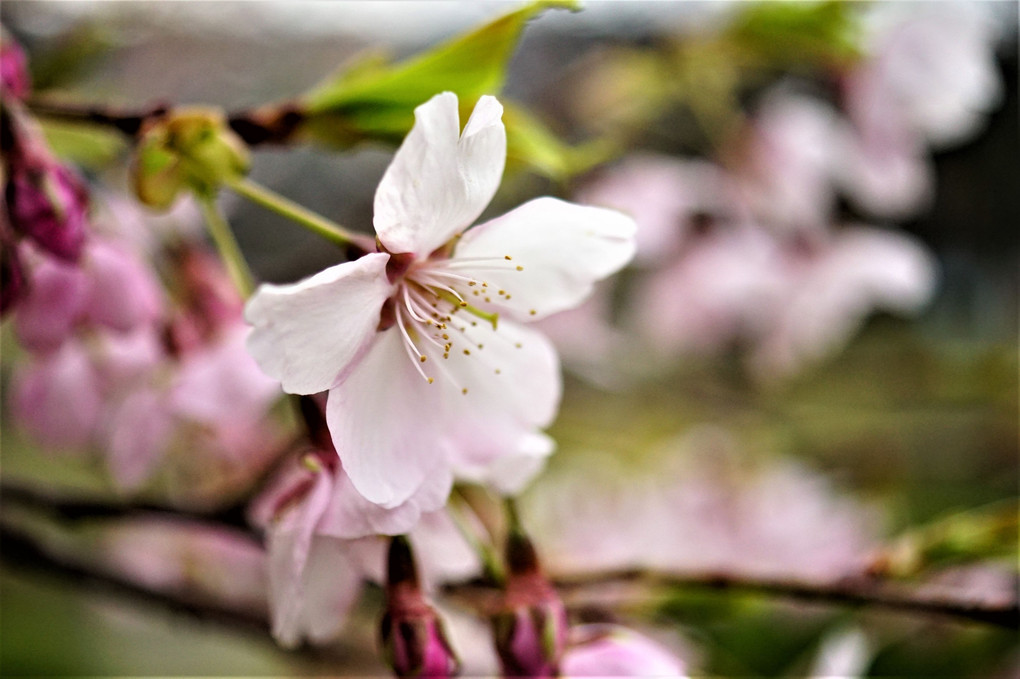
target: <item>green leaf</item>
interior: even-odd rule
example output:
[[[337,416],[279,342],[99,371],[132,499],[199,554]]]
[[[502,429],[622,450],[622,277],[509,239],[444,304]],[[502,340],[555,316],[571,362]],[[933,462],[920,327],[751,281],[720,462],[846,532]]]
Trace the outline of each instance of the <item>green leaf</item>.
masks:
[[[749,4],[740,14],[726,33],[727,37],[759,59],[776,66],[805,66],[814,63],[843,62],[854,59],[859,55],[860,28],[858,3],[835,1],[817,3],[784,1]]]
[[[874,570],[889,575],[903,577],[915,575],[929,568],[993,559],[1005,559],[1016,567],[1018,556],[1016,539],[1020,506],[1015,498],[965,511],[953,513],[902,534],[876,557]]]
[[[121,134],[94,125],[40,118],[38,120],[48,144],[59,157],[89,169],[102,169],[116,160],[127,151],[127,144]]]
[[[402,137],[413,125],[413,109],[439,92],[452,91],[458,95],[463,112],[470,111],[480,95],[497,93],[502,87],[508,62],[527,21],[550,7],[577,8],[575,0],[540,0],[528,4],[481,27],[407,60],[390,65],[377,54],[370,55],[341,74],[317,87],[302,98],[305,111],[311,119],[309,131],[319,139],[333,129],[333,143],[348,145],[360,137],[393,141]]]
[[[575,146],[564,143],[537,118],[522,108],[505,103],[503,120],[507,130],[507,166],[510,171],[526,168],[557,181],[565,180],[611,158],[616,152],[615,146],[607,140],[598,140]]]

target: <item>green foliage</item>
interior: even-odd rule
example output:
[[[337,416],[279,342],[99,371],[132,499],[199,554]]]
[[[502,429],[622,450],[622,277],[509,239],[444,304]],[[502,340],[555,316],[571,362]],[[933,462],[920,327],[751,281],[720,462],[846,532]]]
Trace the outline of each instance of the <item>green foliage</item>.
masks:
[[[927,569],[962,563],[1001,559],[1016,568],[1020,557],[1017,543],[1019,507],[1015,498],[971,510],[953,513],[904,533],[879,557],[876,568],[889,575],[902,577],[915,575]]]
[[[86,125],[49,119],[40,119],[38,121],[48,143],[56,155],[83,167],[97,169],[107,166],[118,159],[127,150],[127,143],[122,135],[96,125]]]
[[[483,26],[405,61],[391,65],[377,54],[363,60],[336,77],[320,85],[304,97],[304,108],[308,114],[340,117],[351,128],[372,135],[402,137],[413,123],[413,108],[440,92],[452,91],[457,94],[464,109],[470,110],[481,95],[497,93],[502,87],[508,62],[526,23],[536,15],[550,7],[576,8],[576,3],[569,0],[543,0],[528,4]]]
[[[504,110],[503,120],[507,129],[507,163],[511,170],[519,166],[528,167],[553,180],[563,181],[609,159],[618,151],[608,140],[597,140],[578,146],[572,146],[562,141],[540,120],[519,106],[508,104]]]
[[[815,64],[841,63],[855,59],[859,53],[859,6],[855,3],[836,1],[818,3],[785,1],[749,4],[741,13],[724,35],[764,65],[798,68]]]
[[[462,119],[466,119],[480,96],[499,93],[503,85],[509,60],[527,22],[548,8],[577,8],[577,3],[570,0],[541,0],[526,5],[491,22],[407,60],[394,64],[378,53],[368,55],[305,95],[301,103],[306,119],[302,132],[307,138],[341,148],[347,148],[361,141],[372,140],[397,143],[406,135],[414,121],[413,109],[441,91],[452,91],[458,95]],[[538,119],[516,106],[507,106],[504,118],[508,133],[508,163],[511,169],[527,168],[558,182],[609,158],[613,151],[601,142],[573,148],[559,139]]]

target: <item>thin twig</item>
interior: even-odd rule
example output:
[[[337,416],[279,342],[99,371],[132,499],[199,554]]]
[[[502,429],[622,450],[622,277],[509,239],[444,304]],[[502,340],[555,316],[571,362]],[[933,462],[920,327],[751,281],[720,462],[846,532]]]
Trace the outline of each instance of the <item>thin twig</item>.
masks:
[[[1020,628],[1020,605],[1016,589],[1003,601],[989,601],[935,589],[925,584],[862,576],[830,582],[816,582],[705,572],[666,572],[642,569],[622,569],[570,574],[550,574],[567,604],[575,609],[596,603],[624,606],[660,600],[667,590],[707,589],[834,605],[869,606],[924,616],[943,616],[1014,629]],[[3,503],[26,503],[39,509],[47,505],[63,518],[75,517],[131,515],[137,507],[114,508],[97,503],[60,503],[39,495],[7,487],[2,492]],[[497,592],[491,585],[474,582],[449,584],[443,591],[452,598],[481,611],[486,611]],[[78,571],[38,553],[37,558],[47,559],[52,567]],[[7,551],[10,530],[0,525],[0,535]],[[165,598],[166,594],[147,592],[149,598]],[[226,521],[236,527],[237,519],[231,515]],[[105,579],[117,579],[107,574],[95,574]],[[216,520],[210,520],[211,525],[221,524]],[[14,536],[25,542],[25,536]],[[126,583],[128,589],[138,587]]]

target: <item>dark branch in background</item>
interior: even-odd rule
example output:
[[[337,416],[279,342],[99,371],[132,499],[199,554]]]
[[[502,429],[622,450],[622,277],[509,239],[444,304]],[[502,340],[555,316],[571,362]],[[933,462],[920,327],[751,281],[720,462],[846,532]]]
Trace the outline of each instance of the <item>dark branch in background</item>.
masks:
[[[163,117],[170,109],[170,105],[162,102],[144,109],[133,109],[103,106],[89,106],[40,100],[34,100],[29,103],[30,111],[39,116],[54,119],[110,127],[130,136],[138,135],[147,120]]]
[[[786,598],[792,600],[854,606],[873,606],[915,614],[949,616],[1014,629],[1020,627],[1020,604],[1015,586],[1008,601],[999,603],[934,591],[928,584],[874,578],[864,575],[829,583],[816,583],[785,579],[772,579],[728,574],[706,573],[671,573],[637,569],[586,573],[555,580],[555,584],[568,604],[592,598],[594,589],[611,585],[632,585],[631,593],[623,592],[621,599],[633,599],[641,589],[659,591],[697,588]]]
[[[124,108],[109,106],[85,105],[41,99],[29,101],[29,109],[40,117],[112,128],[128,136],[136,136],[144,129],[146,121],[158,119],[171,110],[172,106],[164,101],[144,108]],[[248,146],[286,143],[305,120],[306,116],[297,103],[286,102],[281,104],[264,106],[254,110],[237,112],[228,116],[228,124]]]
[[[924,583],[902,582],[863,576],[829,583],[818,583],[714,573],[673,573],[636,569],[553,575],[554,582],[568,605],[575,609],[593,605],[622,606],[658,601],[671,590],[706,589],[833,605],[868,606],[924,616],[942,616],[1014,629],[1020,627],[1020,603],[1015,589],[1006,601],[990,601],[934,589]],[[162,601],[174,607],[217,612],[215,605],[192,601],[181,595],[149,591],[108,573],[89,570],[87,566],[70,566],[48,554],[21,531],[0,521],[1,556],[4,562],[94,579],[151,601]],[[0,507],[28,507],[35,511],[44,510],[69,522],[94,518],[130,517],[145,509],[137,506],[113,507],[81,502],[62,503],[18,489],[4,488]],[[446,594],[484,614],[497,594],[493,587],[474,583],[461,583],[446,586]],[[224,512],[210,515],[176,512],[177,516],[203,520],[210,526],[237,528],[242,519],[235,507]]]

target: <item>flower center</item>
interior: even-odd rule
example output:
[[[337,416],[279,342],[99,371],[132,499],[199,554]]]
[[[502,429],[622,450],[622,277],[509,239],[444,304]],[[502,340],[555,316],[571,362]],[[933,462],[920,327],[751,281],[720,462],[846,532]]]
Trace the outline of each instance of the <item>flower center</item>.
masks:
[[[476,276],[487,270],[522,271],[523,267],[514,263],[510,255],[499,257],[432,259],[413,263],[398,280],[393,300],[394,322],[402,336],[404,347],[417,372],[430,384],[434,381],[428,361],[440,357],[435,368],[456,384],[455,379],[443,363],[456,355],[471,357],[472,351],[484,350],[484,345],[471,337],[472,331],[481,322],[491,325],[493,332],[497,329],[499,313],[490,306],[501,300],[511,300],[511,293]]]

